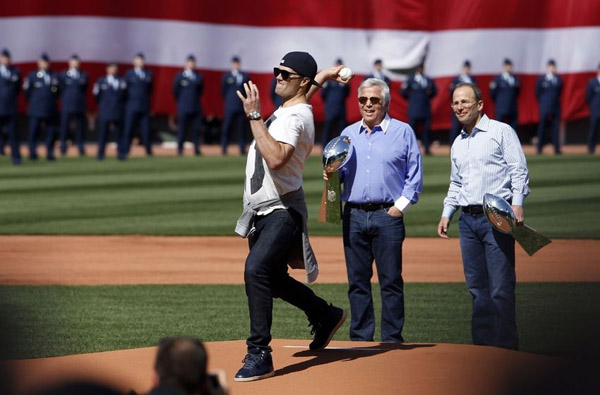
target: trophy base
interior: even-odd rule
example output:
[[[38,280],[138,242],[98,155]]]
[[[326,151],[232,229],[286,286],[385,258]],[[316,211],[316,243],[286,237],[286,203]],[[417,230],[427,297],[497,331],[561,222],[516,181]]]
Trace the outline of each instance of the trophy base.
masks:
[[[521,226],[514,226],[513,231],[513,236],[518,243],[526,252],[529,256],[533,255],[542,248],[547,245],[551,243],[551,240],[539,233],[529,226],[525,224]]]

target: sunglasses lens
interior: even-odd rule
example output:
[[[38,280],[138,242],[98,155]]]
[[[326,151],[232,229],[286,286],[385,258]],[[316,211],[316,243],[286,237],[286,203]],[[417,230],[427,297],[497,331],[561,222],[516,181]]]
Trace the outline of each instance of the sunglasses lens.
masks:
[[[372,105],[376,105],[380,103],[381,99],[377,97],[359,97],[359,103],[362,105],[364,105],[368,102],[366,101],[370,101]]]
[[[279,69],[280,68],[274,68],[274,76],[277,77],[278,77],[280,74],[283,80],[287,80],[290,76],[290,74],[288,71]]]
[[[373,105],[376,105],[380,103],[380,98],[376,97],[371,97],[370,100]]]
[[[359,99],[358,99],[360,104],[365,105],[368,100],[368,98],[366,97],[359,97]]]

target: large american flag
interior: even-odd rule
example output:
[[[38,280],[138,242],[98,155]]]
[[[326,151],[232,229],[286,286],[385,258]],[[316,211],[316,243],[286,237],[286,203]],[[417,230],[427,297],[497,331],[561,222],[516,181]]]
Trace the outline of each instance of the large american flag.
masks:
[[[410,69],[425,58],[426,73],[435,78],[439,92],[433,103],[435,129],[446,128],[450,123],[449,82],[459,73],[463,60],[470,59],[472,69],[484,91],[485,109],[492,116],[493,109],[488,86],[493,75],[499,73],[504,57],[511,58],[523,84],[519,104],[521,123],[537,122],[537,105],[534,94],[535,79],[545,71],[546,60],[556,59],[559,74],[564,77],[562,119],[571,120],[588,116],[584,90],[588,80],[595,75],[600,59],[600,0],[303,0],[251,1],[240,0],[204,1],[193,0],[141,1],[132,0],[88,2],[79,0],[48,1],[40,0],[3,2],[0,8],[0,47],[8,47],[23,73],[33,69],[40,53],[48,51],[55,71],[66,68],[66,60],[73,53],[78,53],[93,81],[104,73],[106,61],[117,61],[124,72],[137,52],[145,52],[147,64],[155,73],[155,89],[152,101],[153,113],[175,113],[175,105],[171,92],[172,79],[190,53],[197,57],[200,70],[206,78],[205,94],[202,100],[205,114],[221,115],[220,76],[228,69],[231,56],[236,55],[242,59],[242,67],[260,87],[264,117],[273,109],[268,92],[273,67],[287,51],[308,50],[316,59],[320,68],[331,65],[339,57],[359,75],[352,83],[354,93],[364,75],[370,72],[374,60],[381,57],[387,69]],[[406,102],[399,96],[402,74],[389,74],[393,77],[391,115],[406,121]],[[348,100],[349,119],[360,119],[356,101]],[[323,119],[322,103],[318,94],[313,100],[316,118]],[[90,92],[89,107],[93,112],[95,108]]]

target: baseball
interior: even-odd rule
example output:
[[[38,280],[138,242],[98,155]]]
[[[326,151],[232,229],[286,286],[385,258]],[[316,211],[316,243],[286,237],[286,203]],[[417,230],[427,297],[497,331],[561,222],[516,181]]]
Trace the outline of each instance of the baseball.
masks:
[[[353,75],[353,73],[351,69],[347,67],[345,67],[340,70],[339,74],[338,74],[341,79],[345,81],[350,79]]]

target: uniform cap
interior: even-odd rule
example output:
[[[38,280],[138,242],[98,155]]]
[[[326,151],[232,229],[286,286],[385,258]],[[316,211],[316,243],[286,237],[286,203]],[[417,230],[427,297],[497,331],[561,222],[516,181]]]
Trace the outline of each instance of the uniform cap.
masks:
[[[547,63],[548,66],[556,66],[556,63],[554,59],[549,59]]]
[[[10,52],[7,48],[3,48],[0,54],[5,57],[10,58],[11,56]]]
[[[335,62],[338,66],[343,64],[344,63],[342,59],[343,58],[337,58]]]
[[[194,55],[193,54],[189,54],[186,59],[186,61],[191,61],[196,62],[196,59]]]
[[[74,53],[74,54],[71,55],[69,59],[73,60],[77,60],[79,61],[80,59],[78,55]]]
[[[471,67],[471,63],[470,60],[466,60],[463,62],[463,66],[465,67],[469,67],[469,68]]]
[[[503,62],[504,65],[512,65],[512,63],[511,59],[507,58],[505,58]]]
[[[51,61],[50,60],[50,59],[47,53],[45,52],[44,52],[40,55],[39,59],[43,60],[47,62]]]
[[[237,56],[233,56],[231,59],[231,62],[236,63],[241,63],[241,59]]]
[[[138,57],[142,59],[145,59],[145,56],[143,52],[139,52],[134,56],[137,57]]]

